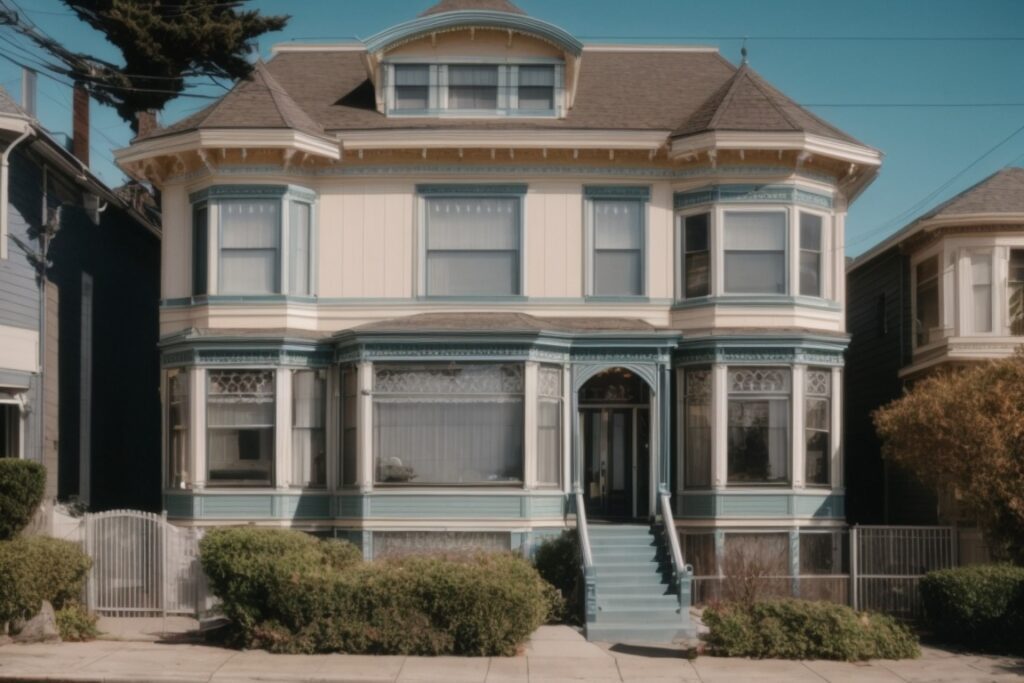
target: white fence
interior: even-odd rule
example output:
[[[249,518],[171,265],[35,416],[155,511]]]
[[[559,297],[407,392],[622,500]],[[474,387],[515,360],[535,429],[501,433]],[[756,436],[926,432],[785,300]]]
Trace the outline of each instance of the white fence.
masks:
[[[165,515],[126,510],[117,510],[85,515],[82,521],[84,549],[93,561],[86,588],[86,604],[91,611],[108,616],[146,616],[176,614],[197,615],[206,608],[207,594],[205,577],[200,566],[198,548],[199,533],[197,529],[176,527],[168,523]]]

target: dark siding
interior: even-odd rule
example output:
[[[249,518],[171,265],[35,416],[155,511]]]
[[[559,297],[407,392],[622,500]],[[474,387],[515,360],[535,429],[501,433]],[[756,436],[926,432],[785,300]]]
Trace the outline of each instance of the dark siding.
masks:
[[[158,337],[159,241],[124,212],[112,207],[103,212],[100,226],[94,225],[79,207],[64,206],[61,229],[52,245],[50,278],[59,288],[60,348],[60,376],[61,494],[77,493],[79,451],[82,274],[87,273],[93,277],[93,316],[91,418],[91,510],[122,508],[158,510],[160,505],[160,425]]]
[[[902,395],[902,383],[898,376],[899,369],[910,359],[909,265],[897,249],[890,249],[855,270],[847,278],[847,328],[852,337],[846,358],[845,383],[845,468],[847,495],[847,518],[852,523],[882,523],[886,521],[885,498],[885,469],[881,458],[880,445],[871,418],[872,411]]]
[[[28,329],[38,329],[39,309],[39,292],[35,269],[23,250],[8,237],[8,259],[0,261],[0,324]],[[41,203],[41,174],[38,168],[30,162],[16,149],[10,158],[9,211],[9,234],[36,249],[38,245],[30,234],[33,226],[38,226]]]

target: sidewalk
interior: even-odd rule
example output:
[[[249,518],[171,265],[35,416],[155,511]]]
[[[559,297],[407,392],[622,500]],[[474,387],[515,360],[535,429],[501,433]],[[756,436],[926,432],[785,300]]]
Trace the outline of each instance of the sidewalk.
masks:
[[[880,661],[856,664],[829,662],[799,662],[702,657],[688,662],[675,650],[618,646],[603,646],[587,642],[575,631],[567,627],[543,627],[534,634],[523,655],[510,658],[478,658],[330,655],[272,655],[262,651],[238,651],[183,643],[104,640],[87,643],[8,645],[0,647],[0,680],[121,681],[210,681],[237,683],[259,681],[374,682],[417,681],[499,683],[577,681],[644,681],[664,683],[731,683],[739,680],[796,683],[867,681],[878,683],[917,681],[980,682],[1024,681],[1024,660],[948,653],[928,648],[921,659],[908,661]]]

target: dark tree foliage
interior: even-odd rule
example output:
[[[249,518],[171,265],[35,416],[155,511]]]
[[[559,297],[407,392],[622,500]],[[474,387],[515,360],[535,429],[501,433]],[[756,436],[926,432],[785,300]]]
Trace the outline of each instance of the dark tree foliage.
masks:
[[[0,23],[7,23],[45,50],[55,59],[53,70],[83,84],[97,101],[114,107],[122,118],[135,128],[135,113],[149,110],[160,111],[165,104],[185,91],[187,78],[202,78],[236,80],[248,76],[253,67],[247,57],[256,51],[255,39],[264,33],[282,30],[290,16],[263,16],[257,10],[243,10],[247,0],[218,1],[214,0],[62,0],[63,4],[120,50],[124,59],[123,65],[116,65],[84,53],[73,52],[43,32],[30,21],[14,12],[4,11]]]

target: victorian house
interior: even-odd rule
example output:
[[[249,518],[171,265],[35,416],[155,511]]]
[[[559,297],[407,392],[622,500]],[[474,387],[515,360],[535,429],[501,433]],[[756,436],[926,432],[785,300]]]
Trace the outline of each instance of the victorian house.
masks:
[[[530,551],[545,537],[578,528],[588,577],[588,632],[595,638],[626,631],[656,640],[685,624],[690,575],[717,577],[731,549],[757,544],[786,576],[840,572],[844,514],[841,402],[846,331],[843,238],[846,208],[875,177],[882,155],[803,109],[745,65],[735,66],[710,47],[589,44],[503,0],[444,0],[416,17],[354,44],[285,44],[219,101],[182,121],[143,133],[117,156],[124,170],[161,188],[164,230],[160,317],[164,409],[163,502],[170,518],[179,525],[263,524],[353,539],[370,558],[429,549],[476,547]],[[664,585],[657,558],[673,559]]]

